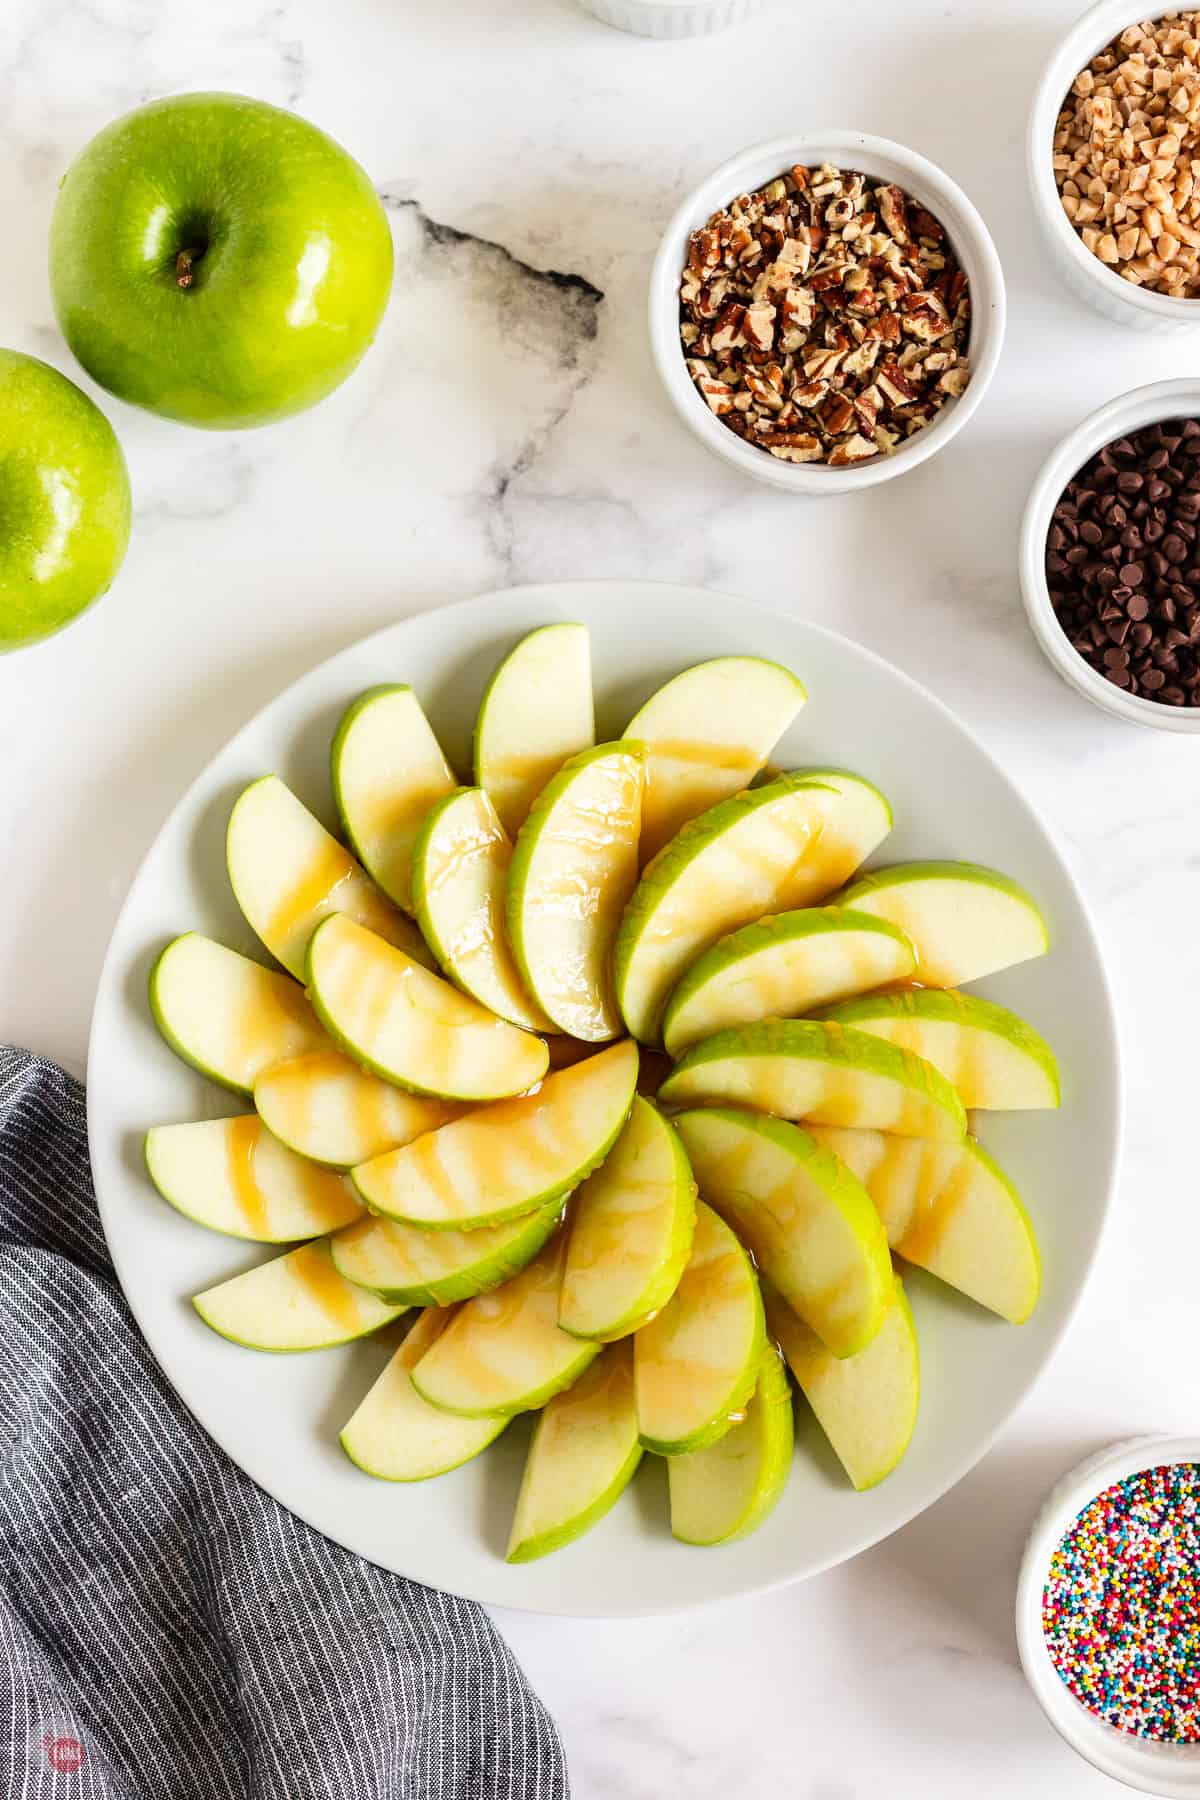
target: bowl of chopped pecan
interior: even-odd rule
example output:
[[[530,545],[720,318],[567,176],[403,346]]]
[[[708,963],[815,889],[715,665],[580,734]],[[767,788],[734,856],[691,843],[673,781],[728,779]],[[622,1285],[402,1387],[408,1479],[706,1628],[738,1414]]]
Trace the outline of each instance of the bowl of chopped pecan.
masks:
[[[1005,323],[1005,286],[996,250],[978,211],[945,172],[904,146],[863,133],[843,132],[781,138],[746,151],[723,165],[684,200],[665,231],[652,271],[649,308],[651,346],[660,377],[683,422],[717,455],[749,476],[786,491],[824,495],[877,484],[916,466],[949,442],[982,400],[999,358]]]

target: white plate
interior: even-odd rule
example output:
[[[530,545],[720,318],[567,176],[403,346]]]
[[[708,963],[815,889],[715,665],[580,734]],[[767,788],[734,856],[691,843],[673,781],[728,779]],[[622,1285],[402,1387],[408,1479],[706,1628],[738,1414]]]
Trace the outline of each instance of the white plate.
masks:
[[[200,1422],[248,1474],[294,1512],[351,1550],[399,1573],[490,1603],[574,1616],[632,1616],[675,1610],[808,1577],[883,1538],[933,1502],[979,1458],[1046,1364],[1078,1301],[1109,1207],[1120,1141],[1120,1074],[1110,990],[1085,904],[1044,827],[968,731],[923,690],[864,650],[816,628],[707,591],[630,582],[560,584],[496,594],[404,621],[339,654],[284,692],[224,748],[175,807],[138,873],[115,929],[98,990],[88,1064],[89,1139],[100,1209],[118,1273],[135,1316],[165,1372]],[[520,1421],[475,1463],[430,1483],[400,1487],[366,1478],[341,1453],[336,1434],[386,1358],[381,1342],[293,1357],[248,1352],[213,1335],[187,1304],[190,1294],[253,1263],[257,1253],[188,1223],[160,1200],[142,1170],[141,1139],[148,1125],[237,1111],[237,1102],[181,1065],[157,1035],[146,1004],[146,975],[165,940],[194,926],[252,954],[258,949],[230,894],[223,863],[224,826],[235,794],[254,776],[275,769],[330,822],[328,743],[344,706],[367,685],[401,680],[413,683],[456,766],[466,772],[473,714],[489,670],[523,631],[556,619],[583,619],[591,629],[600,730],[615,736],[640,702],[668,675],[702,657],[757,652],[793,667],[811,698],[776,757],[783,765],[840,764],[875,780],[891,798],[898,821],[885,858],[954,857],[993,863],[1030,887],[1048,915],[1054,944],[1049,956],[981,984],[980,991],[1025,1013],[1050,1037],[1064,1065],[1065,1103],[1061,1113],[988,1117],[981,1134],[1025,1193],[1042,1240],[1046,1290],[1032,1321],[1017,1331],[915,1272],[909,1281],[924,1359],[920,1422],[906,1460],[882,1486],[863,1496],[850,1491],[810,1420],[802,1424],[792,1481],[774,1515],[747,1541],[717,1550],[686,1548],[669,1538],[664,1465],[648,1456],[631,1490],[602,1524],[573,1546],[532,1565],[506,1566],[503,1554],[528,1428]]]

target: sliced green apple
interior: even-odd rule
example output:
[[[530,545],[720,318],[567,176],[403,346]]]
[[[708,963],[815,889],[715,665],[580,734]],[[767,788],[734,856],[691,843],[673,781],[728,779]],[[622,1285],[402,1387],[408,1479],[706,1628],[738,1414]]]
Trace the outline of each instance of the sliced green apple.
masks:
[[[527,990],[559,1030],[590,1042],[606,1041],[620,1034],[621,1020],[612,986],[611,952],[618,925],[638,879],[638,852],[643,772],[640,746],[630,743],[596,746],[575,756],[553,776],[534,803],[518,835],[509,874],[506,925]]]
[[[924,1269],[1015,1325],[1025,1322],[1035,1307],[1042,1286],[1040,1258],[1033,1225],[1014,1187],[987,1152],[973,1138],[958,1146],[889,1136],[881,1132],[813,1127],[810,1133],[850,1168],[864,1185],[880,1215],[891,1247],[907,1261]]]
[[[624,1123],[634,1099],[638,1065],[637,1047],[626,1041],[547,1077],[535,1093],[479,1109],[395,1151],[357,1167],[351,1174],[364,1204],[380,1214],[426,1228],[468,1230],[501,1223],[539,1209],[573,1189],[608,1154]]]
[[[347,836],[363,865],[386,895],[406,911],[413,911],[410,870],[412,850],[419,828],[431,806],[456,788],[456,779],[412,689],[404,684],[374,687],[353,702],[341,720],[331,746],[331,770],[334,798]]]
[[[445,974],[473,998],[510,1023],[532,1031],[553,1031],[552,1023],[526,992],[508,940],[504,914],[512,846],[484,789],[470,787],[448,796],[433,806],[417,836],[412,857],[413,900],[421,930]]]
[[[663,1016],[663,1043],[673,1057],[717,1031],[771,1017],[802,1017],[830,1003],[911,978],[916,972],[916,953],[904,933],[886,922],[839,907],[811,907],[768,916],[727,935],[697,958],[672,992]]]
[[[524,638],[497,668],[484,694],[475,729],[475,780],[489,794],[506,834],[515,838],[538,794],[563,764],[595,741],[589,634],[583,624],[564,623],[542,627]]]
[[[693,1545],[710,1546],[742,1539],[759,1527],[780,1499],[791,1469],[794,1440],[793,1404],[787,1375],[775,1345],[768,1343],[760,1360],[755,1388],[746,1406],[745,1416],[715,1443],[699,1451],[672,1457],[668,1463],[671,1527],[674,1538]]]
[[[266,947],[295,976],[304,979],[306,948],[317,924],[332,913],[350,917],[425,964],[430,957],[415,927],[387,901],[351,856],[277,776],[267,775],[245,789],[231,810],[226,839],[226,858],[230,881],[241,911]]]
[[[634,1396],[632,1344],[622,1342],[609,1345],[569,1389],[554,1396],[540,1413],[534,1427],[508,1545],[507,1560],[514,1564],[533,1560],[575,1541],[611,1509],[634,1475],[642,1455]]]
[[[333,1266],[328,1239],[320,1239],[268,1261],[195,1296],[192,1303],[204,1322],[221,1335],[246,1347],[273,1352],[300,1352],[339,1345],[373,1332],[400,1315],[406,1308],[388,1303],[345,1280]]]
[[[817,784],[825,793],[821,803],[823,823],[820,838],[801,869],[797,871],[789,904],[796,909],[825,902],[842,887],[893,828],[893,815],[889,803],[880,790],[864,778],[844,770],[832,768],[807,768],[791,771],[792,776]]]
[[[442,1333],[454,1316],[454,1308],[430,1308],[419,1315],[400,1347],[340,1433],[340,1442],[349,1459],[366,1473],[384,1480],[407,1482],[423,1480],[449,1472],[477,1455],[504,1430],[508,1419],[475,1420],[459,1418],[433,1407],[419,1395],[411,1380],[411,1370]]]
[[[769,1333],[777,1340],[801,1390],[854,1487],[860,1491],[875,1486],[894,1470],[908,1448],[916,1423],[920,1392],[919,1349],[912,1313],[901,1281],[896,1277],[883,1322],[870,1344],[853,1357],[840,1359],[832,1355],[815,1334],[795,1315],[779,1295],[764,1289]]]
[[[432,1404],[448,1412],[469,1417],[504,1417],[539,1407],[578,1378],[600,1352],[601,1346],[576,1339],[559,1329],[557,1315],[566,1245],[564,1233],[554,1235],[535,1260],[503,1286],[465,1302],[447,1329],[414,1367],[411,1377],[420,1394]]]
[[[873,870],[840,892],[837,903],[894,923],[907,933],[918,951],[918,977],[924,985],[942,988],[957,987],[1046,952],[1049,943],[1046,922],[1030,895],[1007,876],[976,864],[953,862],[914,862]]]
[[[729,1429],[754,1388],[765,1341],[763,1306],[757,1278],[748,1254],[725,1222],[708,1205],[698,1202],[691,1254],[675,1291],[665,1307],[634,1335],[635,1384],[640,1438],[646,1449],[673,1456],[712,1444]]]
[[[331,1048],[301,987],[293,980],[193,931],[173,940],[157,958],[148,980],[151,1013],[164,1039],[180,1057],[206,1077],[247,1096],[259,1075],[278,1061]]]
[[[549,1237],[561,1215],[562,1203],[556,1199],[543,1209],[498,1226],[468,1231],[433,1231],[382,1218],[365,1218],[330,1239],[334,1266],[347,1279],[391,1302],[423,1306],[444,1306],[500,1286],[532,1261]]]
[[[861,997],[827,1009],[818,1016],[881,1038],[923,1058],[948,1078],[967,1109],[1046,1109],[1060,1106],[1060,1082],[1056,1060],[1047,1042],[1025,1021],[1007,1009],[976,997],[933,988],[914,991]]]
[[[838,1025],[813,1021],[767,1020],[717,1033],[686,1053],[659,1089],[660,1103],[673,1108],[713,1103],[747,1107],[788,1119],[884,1130],[905,1135],[958,1142],[966,1132],[963,1104],[946,1078],[924,1060],[877,1037]]]
[[[341,1176],[306,1160],[280,1144],[252,1113],[237,1117],[155,1127],[146,1133],[145,1154],[148,1172],[162,1196],[182,1214],[214,1230],[251,1241],[286,1243],[326,1234],[361,1218],[362,1208],[350,1183]]]
[[[804,687],[790,671],[776,663],[750,656],[728,656],[701,663],[679,673],[650,697],[626,727],[625,736],[646,745],[646,792],[642,816],[641,861],[646,864],[689,820],[749,785],[762,767],[771,748],[792,723],[807,698]]]
[[[544,1076],[549,1062],[544,1041],[505,1022],[391,944],[349,918],[335,915],[324,920],[313,934],[308,955],[308,985],[313,1007],[326,1030],[349,1055],[375,1074],[419,1093],[450,1100],[481,1101],[524,1092]]]
[[[695,1219],[695,1185],[677,1132],[647,1100],[636,1098],[623,1131],[603,1163],[580,1187],[573,1205],[559,1324],[577,1336],[606,1342],[635,1331],[668,1302],[678,1283],[690,1251]]]
[[[300,1156],[339,1169],[346,1169],[405,1144],[463,1114],[463,1105],[408,1093],[361,1068],[348,1057],[330,1047],[269,1066],[255,1081],[253,1092],[256,1111],[271,1132]]]
[[[786,1300],[837,1357],[852,1356],[867,1345],[878,1330],[892,1294],[892,1270],[885,1231],[866,1190],[852,1172],[808,1133],[784,1121],[733,1109],[714,1108],[682,1114],[677,1123],[702,1196],[730,1225]]]

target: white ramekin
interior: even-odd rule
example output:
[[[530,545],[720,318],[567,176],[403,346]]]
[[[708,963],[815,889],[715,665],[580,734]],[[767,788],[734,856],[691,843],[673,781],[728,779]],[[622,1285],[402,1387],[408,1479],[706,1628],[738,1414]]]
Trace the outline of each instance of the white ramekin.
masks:
[[[661,40],[679,39],[722,31],[741,23],[762,10],[767,0],[579,0],[584,8],[605,24],[638,35]]]
[[[1059,111],[1075,79],[1097,53],[1131,23],[1152,20],[1180,7],[1161,4],[1138,7],[1135,0],[1098,0],[1079,19],[1053,53],[1035,93],[1027,135],[1027,166],[1034,213],[1057,273],[1072,292],[1113,321],[1147,332],[1168,333],[1200,327],[1200,300],[1178,299],[1139,288],[1123,279],[1084,246],[1062,208],[1052,163],[1054,130]]]
[[[1051,1556],[1065,1533],[1091,1500],[1115,1484],[1148,1468],[1181,1463],[1200,1463],[1200,1438],[1148,1436],[1121,1441],[1085,1460],[1061,1479],[1046,1501],[1032,1529],[1021,1566],[1016,1595],[1016,1629],[1019,1652],[1026,1677],[1049,1720],[1066,1742],[1097,1769],[1130,1787],[1171,1800],[1195,1800],[1200,1794],[1200,1745],[1174,1745],[1142,1739],[1117,1731],[1087,1710],[1066,1687],[1051,1662],[1042,1627],[1042,1596]]]
[[[1060,676],[1079,693],[1110,714],[1129,722],[1180,733],[1200,733],[1200,708],[1175,707],[1128,694],[1097,673],[1074,648],[1059,623],[1051,603],[1044,565],[1047,538],[1055,505],[1069,481],[1090,458],[1111,441],[1156,422],[1190,416],[1200,418],[1200,379],[1179,378],[1147,385],[1116,398],[1089,415],[1052,452],[1035,479],[1023,517],[1019,555],[1021,590],[1028,618],[1039,645]]]
[[[727,161],[686,197],[666,228],[652,269],[649,299],[649,325],[652,354],[660,377],[683,422],[719,457],[742,472],[773,487],[798,494],[826,495],[873,486],[909,471],[945,446],[981,404],[1002,348],[1006,313],[1004,280],[997,252],[981,217],[961,189],[945,173],[919,154],[894,142],[864,133],[846,131],[783,137],[753,147]],[[899,185],[942,223],[971,286],[972,321],[968,350],[973,375],[963,396],[948,401],[932,423],[907,440],[894,452],[850,468],[786,463],[739,439],[708,409],[687,372],[679,334],[679,285],[691,232],[738,195],[761,186],[797,163],[813,166],[826,162]]]

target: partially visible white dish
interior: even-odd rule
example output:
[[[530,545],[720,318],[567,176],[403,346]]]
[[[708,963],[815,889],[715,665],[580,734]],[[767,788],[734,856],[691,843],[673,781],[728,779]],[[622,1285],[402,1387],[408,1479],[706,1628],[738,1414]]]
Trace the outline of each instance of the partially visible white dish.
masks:
[[[924,690],[863,649],[818,628],[706,590],[633,582],[562,583],[493,594],[398,623],[318,666],[264,709],[206,768],[171,813],[136,877],[114,931],[97,994],[88,1066],[89,1137],[99,1205],[119,1276],[141,1328],[173,1385],[201,1423],[255,1481],[328,1536],[388,1569],[488,1603],[574,1616],[633,1616],[668,1612],[805,1578],[858,1553],[928,1507],[981,1456],[1051,1358],[1079,1300],[1110,1204],[1120,1146],[1121,1080],[1112,1002],[1100,950],[1081,894],[1044,826],[970,732]],[[143,1172],[140,1141],[148,1125],[231,1112],[230,1097],[181,1065],[157,1035],[145,1000],[149,966],[167,938],[192,926],[261,957],[233,900],[224,872],[223,837],[230,804],[251,777],[274,769],[330,824],[328,744],[345,704],[364,688],[389,680],[413,684],[454,766],[466,773],[473,711],[491,668],[524,631],[555,620],[583,620],[591,631],[600,735],[613,735],[666,676],[703,657],[757,653],[793,667],[811,698],[772,759],[783,766],[846,765],[881,785],[898,821],[878,860],[951,856],[995,864],[1029,887],[1051,922],[1051,954],[980,983],[978,991],[1018,1009],[1051,1038],[1065,1074],[1062,1112],[988,1116],[981,1133],[1026,1197],[1043,1243],[1044,1295],[1030,1323],[1013,1330],[915,1271],[908,1280],[922,1346],[922,1411],[908,1458],[888,1481],[866,1494],[852,1493],[811,1421],[801,1421],[795,1471],[778,1509],[753,1537],[718,1550],[691,1549],[670,1539],[663,1464],[648,1456],[631,1491],[599,1527],[556,1557],[512,1567],[502,1560],[529,1430],[519,1420],[477,1461],[432,1482],[399,1488],[367,1478],[342,1455],[336,1436],[389,1354],[383,1340],[293,1358],[255,1354],[213,1336],[191,1309],[189,1296],[266,1255],[202,1231],[163,1204]]]
[[[584,8],[603,23],[636,35],[658,39],[677,39],[710,34],[732,28],[762,11],[767,0],[580,0]]]

